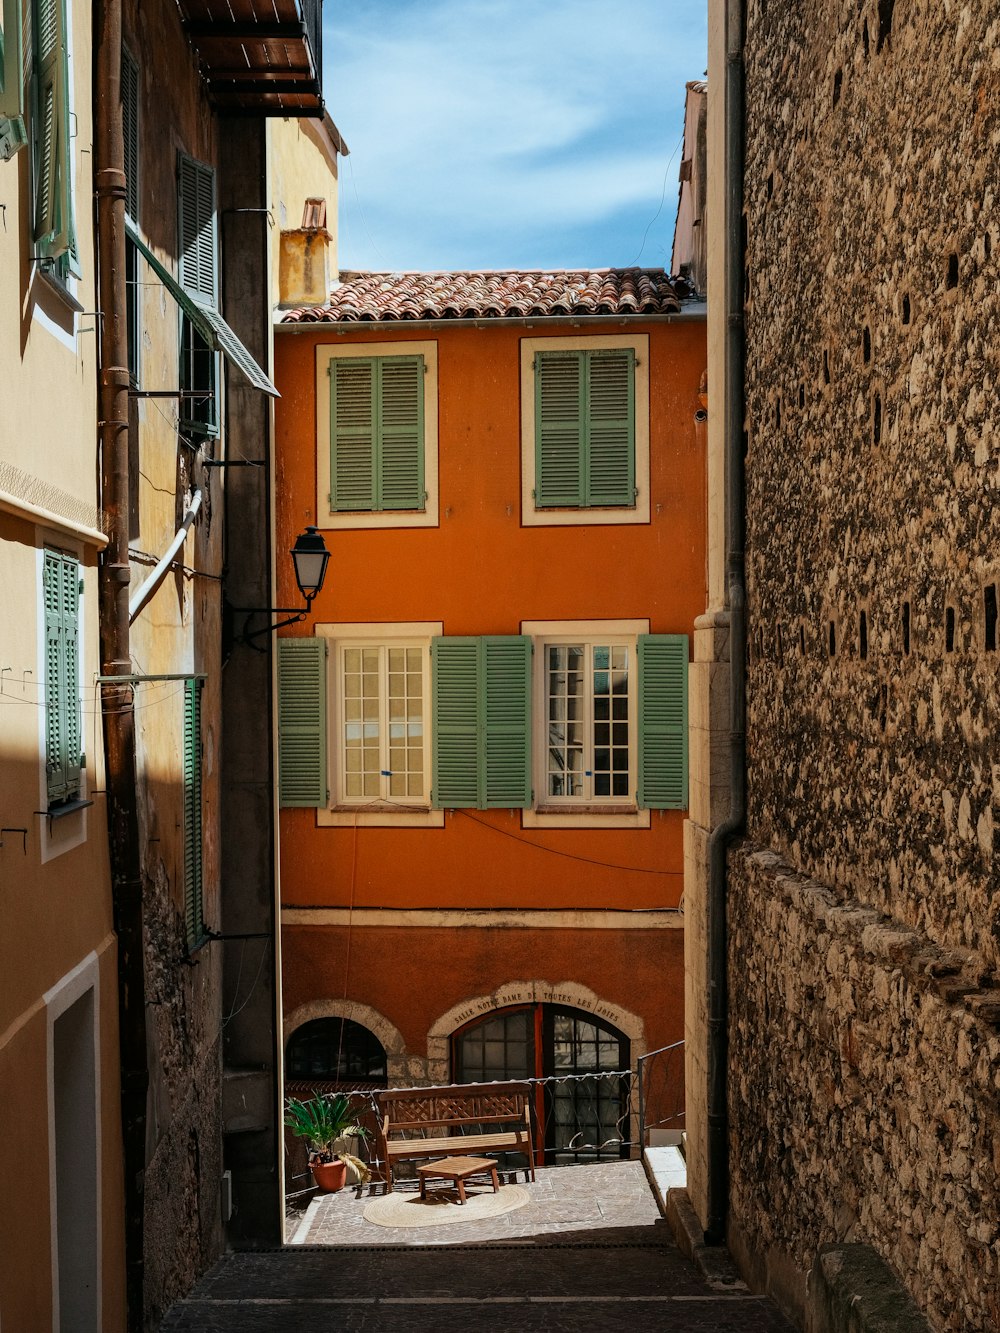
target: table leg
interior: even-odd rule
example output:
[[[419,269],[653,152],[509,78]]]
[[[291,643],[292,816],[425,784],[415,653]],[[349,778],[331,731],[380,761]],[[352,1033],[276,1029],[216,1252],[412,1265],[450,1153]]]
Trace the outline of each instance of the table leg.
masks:
[[[499,1192],[499,1187],[498,1172],[495,1163],[491,1168],[491,1177],[494,1193]]]
[[[466,1197],[464,1181],[460,1178],[456,1181],[460,1199],[460,1203],[464,1205],[466,1202]]]
[[[426,1178],[422,1175],[420,1178],[420,1198],[422,1201],[426,1201]]]

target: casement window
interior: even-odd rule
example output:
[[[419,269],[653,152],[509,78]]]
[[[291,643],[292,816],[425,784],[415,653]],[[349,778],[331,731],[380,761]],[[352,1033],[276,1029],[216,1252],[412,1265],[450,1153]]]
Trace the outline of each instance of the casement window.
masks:
[[[521,341],[522,399],[522,521],[527,525],[609,524],[649,522],[649,436],[648,335],[532,338]]]
[[[70,119],[69,39],[65,0],[36,0],[31,26],[32,56],[31,104],[34,199],[33,242],[35,255],[47,262],[54,276],[63,281],[80,274],[74,216]]]
[[[121,55],[121,84],[125,170],[126,176],[126,215],[135,224],[139,224],[139,65],[124,46]],[[140,385],[141,315],[141,289],[139,285],[139,253],[135,242],[127,235],[125,247],[126,283],[126,311],[129,370],[133,388]]]
[[[203,914],[202,770],[201,721],[201,699],[202,681],[196,677],[185,680],[184,693],[183,767],[183,818],[185,931],[188,950],[194,949],[205,937]]]
[[[435,343],[404,342],[317,349],[317,436],[319,443],[318,511],[327,527],[380,527],[431,526],[437,523],[437,360]]]
[[[25,0],[0,0],[0,161],[7,161],[28,142],[25,125],[25,93],[22,14]]]
[[[535,802],[524,818],[527,825],[573,826],[584,814],[641,826],[648,822],[649,809],[685,809],[687,804],[687,678],[688,644],[687,636],[647,634],[645,621],[623,622],[527,622],[522,628],[532,636],[535,647],[534,686],[537,703],[534,743]]]
[[[178,225],[179,247],[178,274],[181,287],[197,304],[207,310],[216,310],[218,302],[218,257],[215,173],[212,168],[183,154],[178,154]],[[205,330],[182,309],[180,337],[180,386],[183,396],[180,401],[180,426],[198,434],[213,435],[218,433],[218,354]]]
[[[360,813],[477,808],[521,808],[526,826],[578,825],[581,816],[642,827],[650,809],[685,809],[687,802],[687,636],[645,634],[646,621],[525,624],[521,635],[452,637],[428,633],[428,626],[321,626],[316,638],[279,639],[279,787],[281,804],[318,807],[324,824],[360,822]],[[327,672],[327,637],[332,641]]]
[[[43,591],[45,634],[44,690],[45,694],[45,760],[47,799],[50,807],[58,807],[80,799],[83,766],[79,666],[79,610],[81,575],[78,559],[47,548],[43,554]]]

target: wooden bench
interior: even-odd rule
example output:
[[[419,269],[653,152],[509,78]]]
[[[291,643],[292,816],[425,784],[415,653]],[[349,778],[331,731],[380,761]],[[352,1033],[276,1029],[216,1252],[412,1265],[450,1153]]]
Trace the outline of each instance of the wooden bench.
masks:
[[[382,1118],[379,1136],[388,1191],[393,1189],[392,1173],[393,1163],[439,1157],[477,1155],[486,1152],[520,1152],[526,1154],[531,1178],[535,1180],[534,1157],[530,1115],[532,1093],[529,1085],[522,1083],[501,1083],[383,1091],[377,1095]]]

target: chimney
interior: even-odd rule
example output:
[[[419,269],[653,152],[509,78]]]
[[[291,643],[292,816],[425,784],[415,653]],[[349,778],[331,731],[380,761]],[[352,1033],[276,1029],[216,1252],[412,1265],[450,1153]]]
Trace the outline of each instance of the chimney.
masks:
[[[305,202],[301,227],[295,230],[282,231],[280,239],[279,266],[279,303],[281,307],[312,306],[328,304],[330,290],[329,256],[331,237],[326,228],[326,200],[318,198],[308,198]]]

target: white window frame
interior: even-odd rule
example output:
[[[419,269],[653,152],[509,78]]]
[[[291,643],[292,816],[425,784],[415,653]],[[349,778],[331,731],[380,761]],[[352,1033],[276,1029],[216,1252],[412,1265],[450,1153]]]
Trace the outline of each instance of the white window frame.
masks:
[[[317,527],[330,530],[385,529],[438,527],[439,522],[438,471],[438,354],[436,341],[403,341],[336,345],[324,344],[317,347],[316,356]],[[423,440],[425,505],[423,511],[359,512],[336,512],[331,509],[331,430],[330,411],[332,362],[352,358],[382,358],[419,355],[424,357],[424,436]]]
[[[442,622],[352,623],[316,624],[316,634],[330,640],[328,683],[327,736],[329,807],[318,809],[317,820],[320,827],[444,827],[444,811],[432,809],[430,803],[432,747],[431,640],[444,632]],[[403,802],[348,798],[341,793],[345,753],[342,738],[344,711],[341,684],[345,648],[384,647],[420,648],[423,655],[424,757],[425,796]]]
[[[645,619],[625,620],[559,621],[522,621],[521,632],[533,639],[533,704],[532,768],[535,799],[534,809],[522,811],[522,826],[526,828],[569,828],[592,827],[648,828],[651,822],[649,809],[638,809],[636,797],[638,782],[638,736],[639,716],[637,640],[639,636],[649,632],[649,621]],[[547,796],[548,703],[547,690],[546,649],[549,645],[602,644],[611,642],[626,643],[631,655],[629,685],[629,793],[627,797],[562,798]]]
[[[521,340],[520,367],[521,399],[521,474],[522,478],[521,521],[524,526],[611,525],[650,523],[649,335],[643,333],[612,335],[602,334],[525,338]],[[534,495],[536,483],[535,418],[535,356],[541,352],[572,351],[600,351],[632,348],[635,357],[634,390],[635,507],[579,508],[536,508]]]

